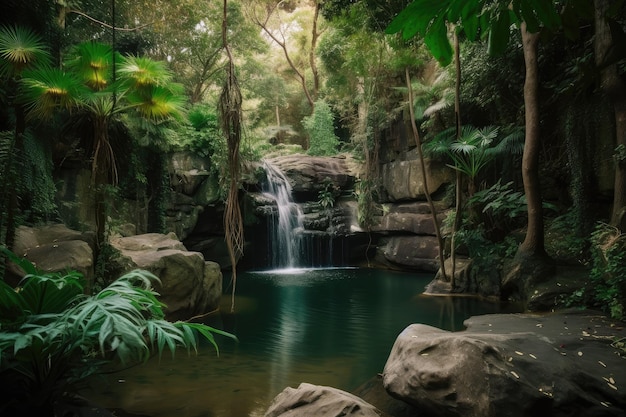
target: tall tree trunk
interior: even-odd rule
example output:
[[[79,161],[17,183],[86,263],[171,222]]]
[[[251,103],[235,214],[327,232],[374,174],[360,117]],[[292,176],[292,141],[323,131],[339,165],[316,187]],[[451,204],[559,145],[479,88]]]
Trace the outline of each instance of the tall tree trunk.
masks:
[[[452,290],[454,288],[456,271],[456,234],[460,228],[462,223],[462,208],[463,204],[462,185],[462,176],[460,171],[456,169],[456,192],[455,205],[456,209],[451,240],[451,258],[452,268],[450,281]],[[456,29],[454,29],[454,46],[455,68],[455,114],[456,136],[457,142],[460,139],[462,126],[460,108],[460,89],[461,75],[460,52],[460,48],[458,35]]]
[[[619,75],[616,62],[610,62],[608,54],[616,46],[612,37],[606,14],[611,3],[607,0],[595,0],[595,30],[594,45],[596,66],[600,69],[600,88],[609,99],[614,109],[614,113],[616,133],[615,138],[615,173],[613,206],[610,221],[612,225],[623,228],[626,215],[626,86]]]
[[[319,13],[321,6],[321,1],[316,1],[314,6],[315,10],[312,24],[311,37],[311,49],[309,52],[309,62],[312,73],[313,83],[313,88],[312,95],[314,99],[317,99],[318,94],[320,86],[320,80],[319,73],[316,62],[316,52],[317,42],[321,33],[318,30]]]
[[[410,77],[408,67],[405,71],[406,82],[409,94],[409,109],[411,121],[411,125],[416,144],[417,153],[419,158],[424,190],[431,212],[438,244],[439,260],[442,277],[444,281],[448,281],[445,266],[443,239],[441,235],[439,223],[437,217],[437,213],[435,209],[434,204],[429,191],[427,180],[427,176],[421,142],[418,129],[416,124],[413,103],[413,95]]]
[[[543,211],[538,170],[540,146],[538,89],[539,85],[537,54],[539,33],[531,33],[527,31],[526,25],[523,21],[521,28],[525,66],[524,100],[525,108],[525,143],[522,161],[522,176],[527,203],[528,219],[526,236],[518,251],[518,256],[525,257],[548,257],[545,251]]]

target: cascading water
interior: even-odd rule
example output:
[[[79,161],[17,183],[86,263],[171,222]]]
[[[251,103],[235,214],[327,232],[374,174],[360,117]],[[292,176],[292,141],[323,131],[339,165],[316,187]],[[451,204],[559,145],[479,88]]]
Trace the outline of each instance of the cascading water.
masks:
[[[276,269],[291,269],[300,266],[300,259],[303,227],[302,220],[303,214],[300,206],[292,200],[292,188],[285,174],[269,162],[263,160],[263,164],[267,178],[264,190],[266,194],[275,200],[277,208],[276,216],[271,216],[273,224],[269,231],[269,241],[271,268]]]

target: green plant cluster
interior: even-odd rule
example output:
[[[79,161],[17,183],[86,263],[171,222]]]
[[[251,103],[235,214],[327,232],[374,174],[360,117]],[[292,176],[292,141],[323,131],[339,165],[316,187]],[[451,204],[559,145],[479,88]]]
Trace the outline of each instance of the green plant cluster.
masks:
[[[596,228],[591,237],[592,247],[592,267],[590,277],[592,303],[606,311],[613,317],[620,320],[626,318],[626,236],[617,228],[601,223]]]
[[[565,306],[587,306],[601,310],[609,314],[613,318],[620,320],[626,320],[626,236],[617,228],[604,223],[598,223],[591,237],[591,268],[589,280],[583,288],[577,290],[564,300]]]
[[[480,217],[473,222],[483,223],[485,231],[490,236],[507,234],[524,224],[527,212],[525,195],[522,192],[513,190],[511,181],[503,185],[499,179],[495,184],[488,188],[476,192],[468,201],[469,206],[473,208],[472,214],[478,213]]]
[[[324,210],[328,210],[333,208],[335,204],[336,199],[340,190],[329,178],[325,178],[323,182],[323,189],[318,192],[318,203]]]
[[[217,349],[214,335],[218,334],[234,338],[231,334],[198,323],[172,322],[165,320],[163,306],[152,286],[159,279],[147,271],[137,270],[127,273],[93,295],[85,295],[82,275],[72,271],[65,273],[42,273],[27,261],[16,256],[5,248],[0,248],[0,252],[22,267],[27,273],[16,289],[0,280],[0,383],[4,387],[0,395],[0,415],[25,415],[54,416],[59,403],[71,401],[67,394],[76,392],[77,384],[111,364],[129,365],[147,360],[155,353],[160,355],[168,349],[173,355],[178,347],[196,351],[201,339],[209,342]]]
[[[308,154],[315,156],[326,156],[335,155],[339,146],[339,139],[334,132],[334,118],[330,106],[323,100],[318,100],[315,104],[315,109],[313,114],[304,118],[302,122],[305,129],[310,138]]]

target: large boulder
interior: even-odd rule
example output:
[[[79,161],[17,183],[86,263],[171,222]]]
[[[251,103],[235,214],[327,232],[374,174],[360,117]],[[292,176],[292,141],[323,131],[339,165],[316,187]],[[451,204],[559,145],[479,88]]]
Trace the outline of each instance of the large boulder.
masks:
[[[593,312],[569,312],[564,314],[542,315],[491,315],[474,317],[466,321],[467,331],[454,333],[419,324],[410,325],[397,338],[383,372],[383,385],[390,395],[411,404],[423,412],[439,416],[487,417],[506,416],[512,417],[543,416],[559,417],[572,416],[626,416],[626,363],[624,352],[611,343],[625,337],[622,325]]]
[[[193,196],[201,185],[210,175],[209,169],[211,164],[209,158],[204,158],[189,152],[179,152],[171,155],[169,162],[170,182],[171,186],[175,191],[189,196]]]
[[[336,417],[340,416],[349,417],[379,417],[383,415],[379,410],[354,395],[338,389],[325,386],[314,385],[307,383],[302,383],[296,388],[287,387],[276,396],[266,412],[264,417]]]
[[[222,290],[222,275],[219,265],[210,261],[205,261],[201,253],[195,252],[189,252],[173,233],[166,235],[153,233],[134,236],[112,238],[110,244],[121,252],[120,268],[123,273],[135,269],[143,269],[153,273],[160,279],[161,283],[155,286],[166,306],[165,311],[168,319],[172,320],[187,319],[193,316],[204,314],[218,308]]]
[[[391,232],[410,233],[418,235],[429,235],[436,236],[435,226],[429,204],[424,202],[411,202],[413,203],[391,204],[385,205],[384,213],[381,217],[379,223],[372,228],[372,231],[379,232]],[[437,203],[436,207],[438,222],[440,225],[445,217],[444,210],[441,203]]]
[[[62,224],[50,224],[37,227],[20,226],[16,231],[15,242],[11,250],[16,254],[27,259],[43,272],[63,272],[69,270],[74,270],[82,274],[89,283],[93,280],[94,272],[94,261],[93,257],[95,237],[93,233],[84,233],[70,229]],[[24,271],[10,263],[9,274],[9,282],[13,284],[24,275]]]
[[[378,245],[378,252],[379,260],[382,264],[414,270],[435,272],[438,268],[438,243],[436,237],[432,236],[421,236],[415,235],[413,236],[399,235],[381,239]]]

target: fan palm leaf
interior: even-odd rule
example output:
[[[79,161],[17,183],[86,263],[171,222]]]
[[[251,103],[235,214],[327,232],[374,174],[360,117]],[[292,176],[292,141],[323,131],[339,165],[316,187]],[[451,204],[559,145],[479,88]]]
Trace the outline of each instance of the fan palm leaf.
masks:
[[[89,42],[84,42],[75,46],[70,53],[70,57],[66,63],[68,70],[74,73],[88,86],[95,91],[100,91],[106,88],[110,83],[112,78],[114,53],[111,46],[97,42],[91,41]]]
[[[159,122],[169,118],[173,118],[178,119],[182,116],[185,102],[184,96],[171,88],[172,86],[165,87],[156,85],[146,89],[130,91],[126,98],[130,106],[135,108],[142,117],[154,122]]]
[[[44,119],[48,119],[59,109],[71,110],[78,107],[86,91],[79,79],[75,77],[72,73],[68,73],[56,68],[39,68],[41,69],[25,71],[22,80],[22,96],[31,117]]]
[[[34,65],[47,65],[50,61],[50,55],[43,41],[39,36],[29,29],[23,27],[11,26],[4,26],[0,28],[0,76],[13,76]]]
[[[171,74],[162,61],[156,61],[146,57],[125,56],[118,65],[116,70],[118,75],[122,78],[126,80],[126,85],[130,88],[138,88],[140,89],[156,85],[165,86],[173,80]]]

